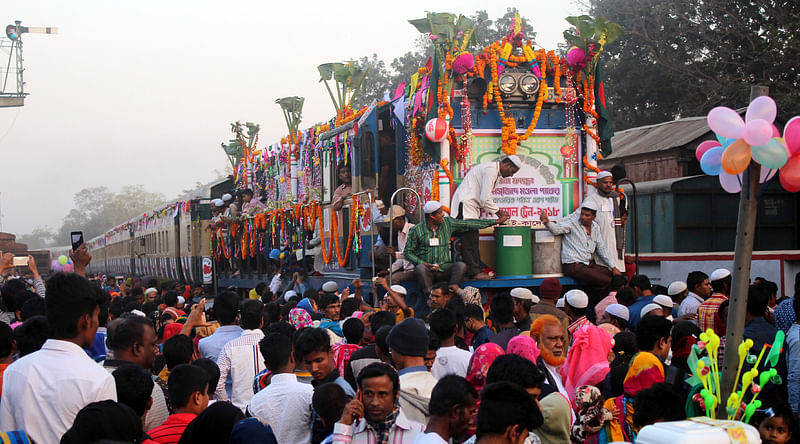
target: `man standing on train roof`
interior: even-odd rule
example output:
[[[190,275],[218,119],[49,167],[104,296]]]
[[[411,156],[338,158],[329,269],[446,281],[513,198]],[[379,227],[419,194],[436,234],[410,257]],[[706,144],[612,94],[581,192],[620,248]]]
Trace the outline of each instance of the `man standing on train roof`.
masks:
[[[462,220],[445,216],[440,201],[429,201],[424,206],[425,220],[411,228],[408,234],[404,251],[404,258],[415,265],[415,274],[426,296],[429,294],[434,282],[443,281],[448,281],[451,290],[457,291],[464,278],[466,267],[464,262],[452,262],[450,242],[453,233],[461,233],[471,230],[477,230],[505,222],[508,218],[508,214],[503,214],[497,219],[472,219]]]
[[[621,198],[620,193],[614,189],[615,179],[610,171],[600,171],[597,175],[597,187],[588,187],[586,200],[593,200],[597,205],[598,209],[595,221],[600,227],[600,235],[603,239],[609,254],[615,261],[615,267],[622,272],[625,272],[624,253],[624,227],[627,217],[624,202]],[[577,211],[569,217],[578,217]],[[595,261],[600,261],[596,253],[594,257]]]
[[[511,155],[497,162],[489,162],[476,165],[470,169],[453,195],[451,205],[451,214],[455,214],[458,219],[479,219],[481,210],[489,214],[495,214],[499,218],[508,219],[508,213],[500,209],[492,198],[492,193],[500,177],[510,177],[517,173],[522,166],[522,161],[517,155]],[[478,244],[479,238],[478,230],[468,230],[461,235],[463,259],[467,266],[466,276],[479,280],[488,280],[489,276],[481,270]]]

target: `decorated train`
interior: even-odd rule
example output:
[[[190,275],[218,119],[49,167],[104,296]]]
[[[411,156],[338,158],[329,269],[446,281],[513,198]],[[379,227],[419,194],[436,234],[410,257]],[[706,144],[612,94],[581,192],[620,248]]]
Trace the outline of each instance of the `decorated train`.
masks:
[[[432,59],[387,98],[356,110],[349,106],[367,74],[349,62],[319,65],[320,75],[338,111],[329,122],[300,129],[303,98],[293,97],[278,100],[285,113],[288,135],[275,144],[257,147],[257,124],[233,124],[235,138],[223,148],[236,162],[233,180],[213,186],[208,198],[177,202],[127,222],[88,242],[93,258],[91,271],[167,278],[188,282],[215,282],[224,287],[250,288],[267,279],[269,253],[275,248],[303,260],[313,238],[321,245],[322,279],[371,278],[376,272],[371,252],[379,231],[373,219],[378,209],[377,201],[403,205],[412,221],[419,221],[421,202],[438,199],[447,209],[453,192],[472,166],[515,154],[525,163],[514,177],[500,179],[492,194],[496,203],[511,215],[511,226],[526,226],[543,234],[534,241],[547,245],[553,238],[545,235],[537,213],[544,209],[554,218],[572,212],[597,172],[596,162],[610,135],[604,135],[602,83],[594,76],[603,45],[620,35],[618,27],[600,18],[568,17],[573,27],[564,34],[572,48],[564,55],[536,48],[523,34],[522,20],[517,17],[507,36],[483,49],[468,51],[475,23],[463,16],[432,13],[425,19],[410,21],[419,31],[430,35],[434,48]],[[252,189],[266,210],[224,222],[211,221],[210,200],[242,189]],[[350,172],[351,188],[339,210],[332,205],[341,167]],[[489,268],[495,267],[495,247],[491,229],[481,231],[481,257]],[[559,251],[549,253],[553,261],[535,261],[550,268],[530,271],[531,278],[538,274],[560,275]]]

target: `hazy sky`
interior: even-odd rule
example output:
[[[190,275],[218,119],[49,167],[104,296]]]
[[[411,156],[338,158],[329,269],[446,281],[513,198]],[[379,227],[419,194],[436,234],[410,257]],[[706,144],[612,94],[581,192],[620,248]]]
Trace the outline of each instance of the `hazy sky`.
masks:
[[[333,107],[315,68],[318,64],[355,58],[374,53],[387,62],[411,49],[418,32],[406,20],[423,17],[426,10],[469,14],[485,8],[493,20],[503,15],[509,6],[516,6],[537,31],[537,44],[554,50],[567,24],[562,18],[581,12],[569,2],[535,0],[503,3],[492,1],[328,1],[82,0],[3,0],[0,12],[1,29],[19,19],[26,26],[57,26],[59,35],[23,34],[27,101],[23,108],[0,108],[0,150],[4,158],[0,201],[3,231],[22,234],[41,224],[57,229],[73,205],[73,194],[86,187],[107,186],[117,192],[123,185],[142,184],[171,198],[195,183],[213,180],[228,162],[219,144],[230,139],[230,123],[237,120],[261,123],[260,146],[276,142],[287,130],[276,98],[296,95],[306,97],[302,128],[333,116]],[[4,65],[8,55],[0,51],[0,64]]]

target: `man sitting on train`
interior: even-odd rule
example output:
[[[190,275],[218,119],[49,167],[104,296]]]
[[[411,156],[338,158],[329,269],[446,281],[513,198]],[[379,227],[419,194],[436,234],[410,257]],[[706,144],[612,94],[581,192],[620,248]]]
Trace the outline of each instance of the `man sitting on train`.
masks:
[[[337,176],[340,184],[334,191],[332,199],[332,206],[335,211],[339,211],[343,206],[345,200],[351,198],[352,194],[352,179],[350,169],[348,165],[343,163],[338,165],[337,172]]]
[[[425,221],[416,225],[409,231],[404,252],[404,258],[416,265],[415,274],[425,294],[430,293],[433,283],[440,281],[448,281],[450,287],[453,292],[461,291],[459,286],[463,281],[468,266],[463,262],[452,262],[450,239],[454,233],[461,233],[471,230],[477,230],[505,222],[508,218],[507,214],[500,215],[499,219],[471,219],[463,220],[445,216],[440,201],[429,201],[424,205]]]
[[[496,186],[499,179],[512,176],[520,170],[522,163],[519,157],[515,155],[511,155],[498,162],[483,163],[472,167],[454,193],[452,200],[451,214],[457,215],[457,219],[479,219],[481,210],[489,214],[496,214],[498,217],[508,219],[508,214],[499,208],[492,198],[492,192]],[[482,271],[478,245],[479,235],[478,230],[466,230],[461,234],[463,259],[467,266],[466,275],[478,280],[487,280],[491,278]]]
[[[253,215],[264,210],[265,210],[266,206],[259,200],[254,198],[254,194],[252,189],[243,189],[242,194],[243,204],[241,212],[246,215]]]
[[[599,300],[608,295],[611,283],[612,274],[617,275],[622,274],[615,266],[616,262],[608,250],[595,218],[597,214],[598,207],[595,201],[587,199],[582,204],[577,218],[571,215],[559,220],[551,221],[544,210],[540,214],[541,220],[553,235],[562,235],[561,257],[563,273],[568,276],[586,283],[590,290],[590,299],[589,308],[592,309]],[[594,263],[592,258],[595,253],[602,263]]]
[[[390,267],[392,273],[390,285],[410,280],[414,278],[414,264],[403,258],[403,252],[406,245],[409,232],[414,225],[407,220],[405,211],[400,205],[393,205],[388,216],[391,217],[392,231],[391,242],[388,241],[389,237],[389,226],[381,229],[379,235],[382,241],[380,245],[375,247],[375,256],[376,264],[380,264],[385,269],[377,274],[384,277],[388,276]],[[394,260],[390,261],[391,256]]]

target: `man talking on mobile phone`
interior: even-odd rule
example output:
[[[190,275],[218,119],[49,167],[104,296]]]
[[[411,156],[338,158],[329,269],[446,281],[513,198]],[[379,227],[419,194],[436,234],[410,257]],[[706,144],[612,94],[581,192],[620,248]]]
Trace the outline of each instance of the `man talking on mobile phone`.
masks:
[[[356,397],[346,405],[341,420],[334,425],[333,444],[395,443],[411,444],[424,428],[422,424],[408,419],[398,404],[399,378],[396,371],[390,366],[384,363],[373,363],[364,368],[357,377],[358,391]]]

